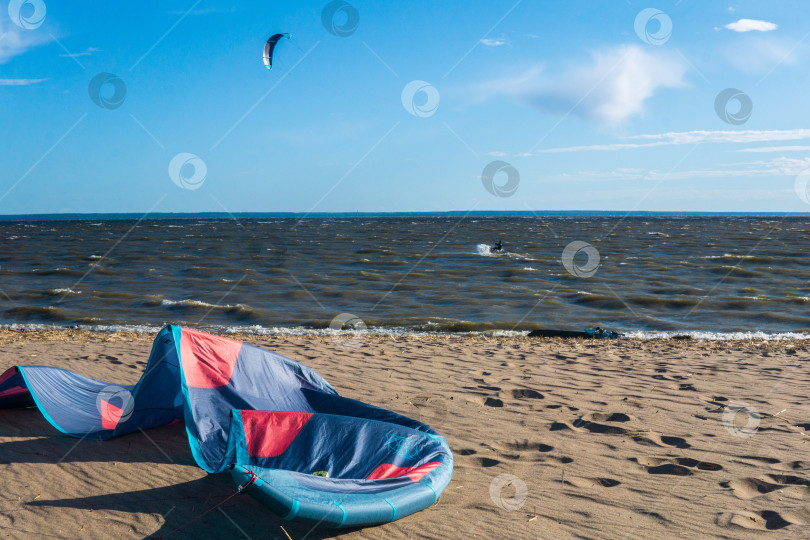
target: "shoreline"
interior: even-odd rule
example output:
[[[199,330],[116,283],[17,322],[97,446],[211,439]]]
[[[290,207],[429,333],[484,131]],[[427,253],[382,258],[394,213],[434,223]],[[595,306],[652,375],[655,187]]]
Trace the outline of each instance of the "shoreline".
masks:
[[[262,338],[318,337],[338,340],[395,339],[401,338],[436,339],[456,338],[463,339],[526,339],[532,341],[550,339],[570,340],[577,341],[582,338],[548,338],[528,337],[529,330],[434,331],[426,331],[401,328],[371,328],[360,331],[302,327],[212,326],[189,326],[202,331],[244,341]],[[716,332],[695,330],[687,331],[648,331],[632,330],[623,332],[621,338],[585,340],[583,341],[630,341],[730,342],[801,342],[810,340],[810,331],[763,332],[759,331]],[[55,325],[11,323],[0,325],[0,342],[6,334],[45,336],[62,333],[74,335],[100,335],[153,336],[166,326],[134,325]]]

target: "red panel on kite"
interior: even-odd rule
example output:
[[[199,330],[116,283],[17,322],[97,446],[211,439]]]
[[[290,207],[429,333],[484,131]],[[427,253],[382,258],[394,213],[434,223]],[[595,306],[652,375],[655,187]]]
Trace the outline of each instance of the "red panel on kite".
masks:
[[[1,392],[0,393],[0,397],[4,397],[22,394],[24,393],[28,393],[28,389],[24,387],[19,386],[15,386]]]
[[[371,480],[378,479],[385,479],[396,478],[407,475],[413,482],[417,482],[426,475],[441,464],[438,462],[429,462],[417,467],[401,467],[390,464],[380,464],[367,478]]]
[[[281,455],[289,446],[312,416],[313,413],[266,411],[257,411],[241,410],[241,415],[244,428],[247,449],[250,456],[267,458]]]
[[[232,376],[239,353],[242,347],[241,342],[188,329],[182,329],[180,352],[187,386],[198,388],[215,388],[227,385]]]
[[[105,429],[115,429],[120,419],[124,412],[124,410],[114,405],[104,399],[100,400],[101,417],[102,427]]]

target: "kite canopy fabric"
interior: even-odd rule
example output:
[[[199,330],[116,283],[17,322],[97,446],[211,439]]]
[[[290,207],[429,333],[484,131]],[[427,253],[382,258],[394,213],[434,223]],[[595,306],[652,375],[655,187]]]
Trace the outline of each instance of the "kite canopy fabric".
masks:
[[[53,426],[67,435],[102,440],[184,419],[192,454],[200,467],[210,473],[230,471],[236,483],[283,518],[315,521],[336,527],[373,525],[392,521],[433,505],[451,480],[454,458],[444,438],[425,424],[390,411],[340,396],[319,374],[294,360],[241,342],[175,326],[167,326],[156,337],[146,369],[136,386],[114,385],[54,367],[16,366],[0,375],[0,408],[36,406]]]
[[[282,38],[287,37],[289,40],[290,34],[286,33],[279,33],[271,36],[267,41],[264,46],[263,59],[264,64],[269,71],[272,67],[273,54],[277,44]]]

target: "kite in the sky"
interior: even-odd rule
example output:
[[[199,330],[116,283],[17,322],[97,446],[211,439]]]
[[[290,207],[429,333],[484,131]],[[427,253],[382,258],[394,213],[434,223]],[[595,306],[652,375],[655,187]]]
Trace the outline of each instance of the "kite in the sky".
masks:
[[[275,34],[270,37],[265,44],[264,47],[263,61],[268,70],[272,68],[273,53],[278,43],[282,38],[286,37],[290,39],[290,33],[278,33],[280,34]]]

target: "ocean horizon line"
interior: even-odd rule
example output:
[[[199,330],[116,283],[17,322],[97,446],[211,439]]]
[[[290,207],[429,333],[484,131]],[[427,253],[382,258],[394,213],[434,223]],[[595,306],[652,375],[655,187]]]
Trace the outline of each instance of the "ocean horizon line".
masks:
[[[321,218],[380,218],[403,217],[573,217],[581,216],[586,217],[810,217],[810,212],[770,212],[766,211],[732,212],[688,211],[627,211],[581,210],[493,211],[462,211],[366,212],[164,212],[142,213],[137,212],[89,213],[49,213],[27,214],[0,214],[0,221],[73,221],[102,219],[111,220],[144,219],[191,219],[276,218],[298,219]]]

